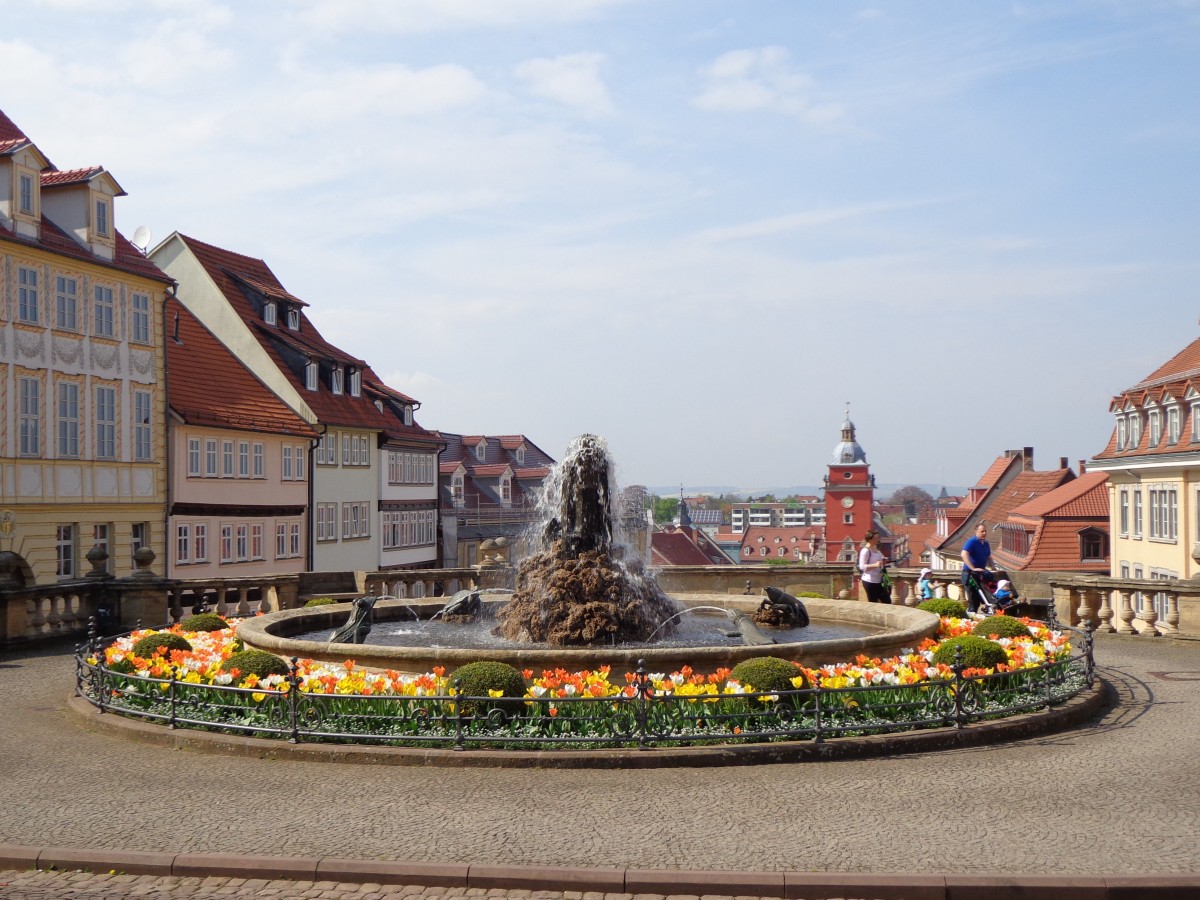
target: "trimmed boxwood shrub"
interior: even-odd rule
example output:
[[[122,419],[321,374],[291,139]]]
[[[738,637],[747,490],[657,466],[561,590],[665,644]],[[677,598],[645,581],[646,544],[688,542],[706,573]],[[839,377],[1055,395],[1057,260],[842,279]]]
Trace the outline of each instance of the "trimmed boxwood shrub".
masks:
[[[922,602],[915,608],[936,614],[943,617],[960,618],[966,618],[967,612],[965,603],[947,598],[934,598]]]
[[[208,632],[219,631],[229,627],[228,621],[216,613],[201,613],[187,617],[180,622],[182,630],[194,632]]]
[[[755,657],[740,662],[732,669],[730,677],[737,681],[744,687],[748,685],[756,692],[763,692],[767,693],[776,691],[797,690],[792,680],[798,676],[803,676],[801,669],[792,662],[776,657]],[[809,686],[806,678],[801,686],[805,688]]]
[[[495,661],[477,661],[463,666],[453,672],[450,679],[452,685],[457,684],[458,695],[473,697],[488,697],[491,691],[500,690],[504,698],[520,699],[525,696],[527,689],[525,679],[518,670],[506,663]],[[466,707],[474,704],[464,704],[464,711],[471,712]]]
[[[144,659],[149,659],[157,653],[159,647],[164,647],[168,657],[172,650],[191,651],[192,647],[188,641],[180,635],[170,632],[153,632],[144,636],[135,642],[131,650],[132,655]]]
[[[956,648],[961,647],[963,651],[963,665],[968,668],[992,668],[1009,660],[1003,647],[985,638],[974,635],[964,635],[943,641],[935,652],[932,661],[936,664],[953,665],[956,661]]]
[[[284,659],[268,652],[254,649],[234,653],[221,663],[221,671],[230,672],[237,668],[240,679],[252,673],[261,679],[273,675],[286,675],[290,673],[290,666]]]
[[[320,597],[310,599],[304,604],[305,608],[321,606],[334,604],[338,601],[331,597]]]
[[[1005,615],[996,615],[978,622],[973,629],[973,634],[983,637],[998,637],[1003,638],[1026,637],[1030,635],[1029,628],[1017,618]]]

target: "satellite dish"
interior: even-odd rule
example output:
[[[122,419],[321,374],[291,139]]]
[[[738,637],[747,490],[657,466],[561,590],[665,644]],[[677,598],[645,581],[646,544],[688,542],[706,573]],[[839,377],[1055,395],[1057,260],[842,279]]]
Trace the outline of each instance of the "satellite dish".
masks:
[[[146,225],[140,225],[135,230],[132,237],[132,244],[145,256],[151,239],[151,230]]]

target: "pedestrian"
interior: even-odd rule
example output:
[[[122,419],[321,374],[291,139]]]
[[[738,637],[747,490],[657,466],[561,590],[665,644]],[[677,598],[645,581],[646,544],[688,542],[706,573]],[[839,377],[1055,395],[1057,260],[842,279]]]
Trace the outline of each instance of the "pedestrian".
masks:
[[[879,537],[878,532],[869,529],[864,536],[864,542],[859,554],[858,567],[861,574],[861,579],[869,602],[878,603],[891,603],[890,591],[884,585],[886,562],[884,555],[878,548]]]
[[[961,580],[966,597],[968,614],[976,614],[985,599],[982,593],[982,585],[985,571],[992,560],[991,550],[987,538],[987,529],[985,523],[980,522],[975,529],[974,535],[965,542],[961,554],[963,565]]]
[[[931,569],[927,568],[922,568],[920,572],[917,585],[919,597],[923,600],[933,599],[935,596],[935,588],[931,577],[932,573]]]

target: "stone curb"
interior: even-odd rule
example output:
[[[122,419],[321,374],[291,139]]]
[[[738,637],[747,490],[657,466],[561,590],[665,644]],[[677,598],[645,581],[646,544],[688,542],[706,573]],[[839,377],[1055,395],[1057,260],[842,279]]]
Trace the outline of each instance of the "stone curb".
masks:
[[[820,900],[850,897],[869,897],[873,900],[1186,900],[1200,896],[1200,872],[1189,874],[1055,876],[853,873],[756,872],[547,867],[512,865],[476,865],[302,857],[247,856],[232,854],[181,854],[0,844],[0,870],[52,869],[179,877],[231,877],[245,879],[323,881],[460,888],[703,896],[712,895]]]
[[[1093,686],[1049,711],[1019,715],[1000,720],[973,724],[961,730],[942,728],[849,738],[831,738],[819,744],[810,741],[645,749],[519,751],[494,749],[460,750],[298,743],[165,726],[100,711],[78,695],[69,696],[66,707],[81,717],[87,727],[106,730],[136,741],[179,749],[262,758],[382,765],[464,767],[639,769],[809,762],[894,755],[978,746],[1033,737],[1076,727],[1092,719],[1112,703],[1116,695],[1099,676]]]

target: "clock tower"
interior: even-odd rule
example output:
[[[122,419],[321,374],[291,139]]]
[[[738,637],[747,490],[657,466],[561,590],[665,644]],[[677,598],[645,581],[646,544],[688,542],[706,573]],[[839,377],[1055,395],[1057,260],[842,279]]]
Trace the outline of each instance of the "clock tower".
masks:
[[[870,473],[865,453],[856,440],[854,424],[850,421],[848,405],[840,442],[835,446],[824,482],[826,519],[825,524],[825,562],[854,562],[865,532],[873,527],[874,514],[873,507],[874,478]]]

